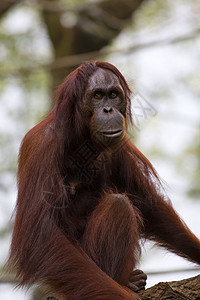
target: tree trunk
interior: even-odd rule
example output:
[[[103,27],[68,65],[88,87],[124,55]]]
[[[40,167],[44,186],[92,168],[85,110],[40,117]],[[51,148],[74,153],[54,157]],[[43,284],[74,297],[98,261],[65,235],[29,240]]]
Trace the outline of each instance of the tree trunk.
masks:
[[[51,40],[54,52],[55,58],[56,59],[67,56],[97,51],[108,45],[121,31],[131,20],[133,14],[138,8],[144,0],[101,0],[101,1],[86,4],[79,7],[75,7],[74,10],[54,10],[42,9],[43,16],[49,36]],[[68,73],[69,73],[77,66],[74,62],[73,66],[66,68],[55,67],[51,70],[53,81],[53,89],[61,83]],[[67,22],[69,17],[73,15],[74,16],[75,24]],[[49,3],[56,3],[56,0],[49,0]],[[92,56],[88,59],[93,59],[97,57]]]

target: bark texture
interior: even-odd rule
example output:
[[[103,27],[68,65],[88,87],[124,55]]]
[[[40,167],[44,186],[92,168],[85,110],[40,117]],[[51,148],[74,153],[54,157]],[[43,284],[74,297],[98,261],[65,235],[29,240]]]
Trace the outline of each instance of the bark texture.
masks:
[[[144,300],[165,300],[169,299],[178,300],[200,300],[200,275],[194,277],[185,279],[180,281],[165,282],[161,282],[152,287],[147,289],[147,290],[140,292],[141,299]]]

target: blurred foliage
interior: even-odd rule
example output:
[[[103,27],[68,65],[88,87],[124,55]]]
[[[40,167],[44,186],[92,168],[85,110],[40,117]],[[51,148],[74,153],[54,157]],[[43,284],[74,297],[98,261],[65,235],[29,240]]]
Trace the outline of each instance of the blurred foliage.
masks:
[[[138,13],[139,14],[139,18],[136,17],[134,22],[133,23],[134,30],[143,29],[145,28],[148,23],[149,26],[153,26],[157,24],[159,24],[160,25],[170,17],[172,8],[172,2],[169,0],[165,1],[155,0],[153,1],[149,1],[143,5]]]
[[[19,143],[26,131],[38,121],[46,113],[50,106],[50,100],[49,102],[51,79],[49,73],[41,69],[37,72],[31,72],[31,66],[42,61],[45,62],[51,59],[51,48],[42,23],[39,14],[35,9],[27,7],[20,3],[0,19],[0,98],[1,112],[4,117],[1,121],[0,134],[0,142],[1,156],[0,173],[9,172],[16,172]],[[24,13],[28,15],[27,28],[22,26],[14,28],[11,24],[13,19],[23,17]],[[30,66],[30,72],[20,72],[21,66]],[[10,190],[4,181],[0,183],[3,190]],[[14,69],[18,70],[15,74],[8,72]],[[16,98],[14,104],[12,98]],[[41,40],[43,44],[40,46]],[[9,130],[9,123],[11,128]]]
[[[191,0],[189,5],[188,0],[176,1],[167,0],[165,1],[159,0],[155,0],[153,1],[148,1],[142,5],[136,16],[133,21],[132,28],[133,30],[137,31],[141,29],[144,30],[148,27],[147,26],[151,28],[155,28],[155,25],[157,30],[162,29],[163,24],[171,26],[171,21],[178,16],[180,19],[180,16],[184,14],[185,11],[184,8],[189,9],[194,11],[196,16],[193,20],[194,24],[198,18],[198,13],[200,8],[200,4],[199,0]],[[177,5],[178,1],[180,3]]]
[[[37,9],[31,8],[22,3],[16,6],[9,10],[7,14],[1,18],[0,23],[0,39],[1,43],[0,50],[0,69],[2,75],[2,70],[11,68],[12,69],[16,67],[20,69],[21,66],[30,66],[30,67],[36,63],[45,62],[49,61],[52,57],[51,48],[51,44],[46,33],[44,24]],[[27,16],[24,21],[24,25],[17,20],[23,18],[26,14]],[[16,20],[17,26],[13,28],[13,19]]]
[[[180,170],[186,174],[188,178],[189,182],[188,196],[194,199],[199,200],[200,192],[200,125],[199,123],[198,129],[193,139],[192,143],[188,147],[185,153],[184,153],[187,158],[188,159],[184,159],[184,155],[180,158],[181,160],[181,164],[179,160],[178,165],[180,166]],[[190,165],[191,163],[194,167],[191,169]]]

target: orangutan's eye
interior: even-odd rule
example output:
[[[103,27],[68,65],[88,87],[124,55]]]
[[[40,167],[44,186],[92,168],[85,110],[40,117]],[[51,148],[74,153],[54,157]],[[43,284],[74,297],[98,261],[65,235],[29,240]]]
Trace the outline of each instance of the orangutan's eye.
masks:
[[[116,91],[112,91],[110,94],[110,98],[113,99],[117,97],[118,93]]]

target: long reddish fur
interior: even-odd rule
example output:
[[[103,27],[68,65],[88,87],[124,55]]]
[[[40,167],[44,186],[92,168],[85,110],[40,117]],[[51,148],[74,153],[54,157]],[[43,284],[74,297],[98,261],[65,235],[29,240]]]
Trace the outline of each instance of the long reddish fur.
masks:
[[[127,120],[131,121],[130,96],[131,92],[122,74],[113,65],[103,62],[90,62],[81,66],[67,76],[57,92],[55,106],[46,118],[27,133],[20,148],[18,176],[18,197],[16,209],[16,216],[8,266],[14,268],[21,285],[29,285],[37,281],[49,287],[54,292],[63,299],[77,300],[111,299],[137,299],[136,295],[132,295],[97,266],[95,254],[95,247],[96,237],[95,226],[101,223],[101,219],[107,212],[107,204],[99,207],[99,214],[93,216],[90,226],[87,230],[82,246],[59,228],[52,206],[67,204],[69,201],[63,177],[63,163],[85,139],[90,139],[89,133],[81,113],[82,102],[89,77],[100,67],[113,72],[118,78],[125,92],[127,103]],[[142,236],[156,241],[170,250],[192,261],[200,264],[200,242],[180,219],[172,207],[169,201],[164,199],[160,182],[155,170],[145,156],[126,138],[120,148],[113,153],[106,153],[109,162],[106,166],[106,174],[110,174],[109,189],[118,193],[125,193],[132,202],[135,208],[128,219],[123,215],[124,223],[137,249],[138,245],[139,233],[136,228],[132,231],[131,226],[138,227],[130,222],[142,217],[144,222]],[[109,231],[106,227],[102,227],[102,232],[99,236],[98,245],[102,244],[106,234],[107,240],[108,253],[100,254],[110,256],[109,251],[114,251],[113,257],[118,257],[119,252],[128,251],[122,242],[118,249],[112,249],[113,230]],[[107,223],[108,227],[112,227],[112,218],[117,217],[115,212]],[[67,224],[67,218],[63,212],[62,217]],[[132,258],[135,264],[137,258]],[[90,234],[90,240],[86,237]]]

